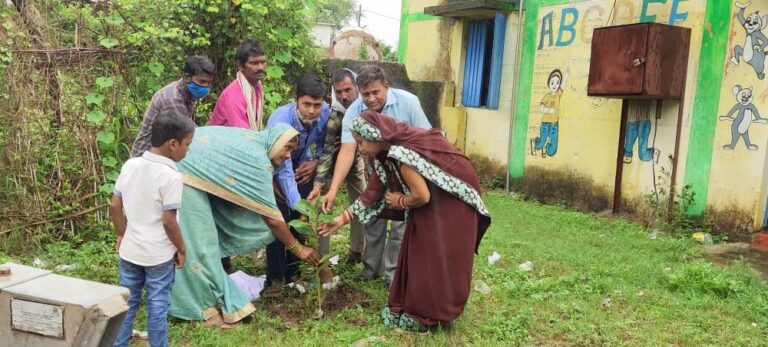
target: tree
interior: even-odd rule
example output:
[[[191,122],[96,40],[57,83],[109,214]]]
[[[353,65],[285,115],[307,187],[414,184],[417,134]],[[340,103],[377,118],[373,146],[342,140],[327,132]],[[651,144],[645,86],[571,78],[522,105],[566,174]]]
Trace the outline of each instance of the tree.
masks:
[[[316,9],[317,13],[316,22],[330,23],[336,30],[341,29],[352,16],[356,14],[358,6],[356,0],[317,0]]]
[[[398,62],[398,58],[397,51],[390,45],[386,43],[380,41],[379,46],[383,56],[383,61],[394,62]]]

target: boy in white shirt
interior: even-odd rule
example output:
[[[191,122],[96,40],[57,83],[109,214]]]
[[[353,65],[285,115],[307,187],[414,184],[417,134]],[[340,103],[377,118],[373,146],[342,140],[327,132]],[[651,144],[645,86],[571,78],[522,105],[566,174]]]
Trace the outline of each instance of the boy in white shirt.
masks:
[[[167,316],[170,306],[170,295],[175,275],[175,268],[181,268],[184,263],[186,250],[177,220],[177,211],[181,206],[183,183],[181,174],[177,171],[175,163],[183,159],[186,155],[193,136],[195,125],[189,118],[174,111],[167,111],[157,116],[151,130],[151,149],[141,156],[126,161],[116,182],[111,205],[111,217],[117,233],[117,249],[119,253],[119,284],[130,289],[129,309],[114,346],[129,346],[131,337],[134,318],[141,302],[143,287],[147,292],[148,330],[149,343],[153,347],[168,347],[167,330]]]

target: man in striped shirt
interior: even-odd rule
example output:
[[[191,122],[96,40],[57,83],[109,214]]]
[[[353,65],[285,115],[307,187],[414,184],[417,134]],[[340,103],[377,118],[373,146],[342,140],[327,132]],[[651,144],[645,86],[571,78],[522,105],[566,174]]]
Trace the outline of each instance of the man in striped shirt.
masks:
[[[186,59],[184,71],[184,77],[165,86],[154,94],[145,112],[144,117],[136,138],[132,146],[130,157],[132,158],[140,156],[151,147],[150,138],[152,125],[157,115],[166,111],[173,111],[187,116],[195,122],[194,108],[196,100],[201,98],[208,94],[210,86],[216,75],[216,69],[213,63],[207,57],[199,56],[191,56]]]

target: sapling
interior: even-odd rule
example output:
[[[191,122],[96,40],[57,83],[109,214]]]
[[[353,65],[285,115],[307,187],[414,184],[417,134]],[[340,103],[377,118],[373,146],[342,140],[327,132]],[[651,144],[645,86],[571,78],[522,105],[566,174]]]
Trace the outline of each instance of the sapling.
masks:
[[[313,248],[318,249],[319,244],[318,235],[318,228],[321,223],[330,223],[335,218],[331,215],[322,213],[322,196],[313,204],[302,198],[295,207],[295,210],[308,218],[306,220],[296,219],[289,222],[288,224],[301,234],[306,236],[308,245]],[[336,254],[330,252],[323,257],[315,268],[315,276],[317,292],[317,310],[316,315],[318,319],[323,315],[322,306],[324,296],[322,290],[321,272],[329,268],[332,259]]]

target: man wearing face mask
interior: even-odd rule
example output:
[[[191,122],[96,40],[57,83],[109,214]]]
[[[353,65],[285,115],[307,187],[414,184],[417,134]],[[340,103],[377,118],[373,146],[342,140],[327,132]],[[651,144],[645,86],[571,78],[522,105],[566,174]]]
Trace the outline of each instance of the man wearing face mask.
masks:
[[[275,178],[278,206],[286,222],[300,217],[299,213],[295,211],[294,207],[302,198],[306,198],[312,189],[319,158],[322,154],[330,108],[322,99],[326,92],[326,87],[318,77],[313,75],[309,75],[302,78],[297,84],[295,90],[295,102],[278,108],[269,118],[267,127],[280,123],[288,124],[299,132],[299,146],[291,153],[291,159],[284,162],[276,171]],[[298,261],[291,253],[287,252],[283,244],[276,242],[267,246],[267,286],[277,281],[291,282],[298,273]],[[324,252],[328,252],[327,239]],[[320,247],[323,254],[323,242]]]
[[[132,158],[140,156],[151,147],[150,138],[152,125],[157,115],[167,111],[171,111],[183,114],[195,121],[195,101],[202,98],[208,94],[211,84],[216,76],[216,69],[214,65],[207,57],[199,56],[191,56],[186,58],[184,70],[184,77],[165,86],[154,94],[145,112],[144,117],[136,138],[133,144],[130,157]]]
[[[336,71],[332,77],[332,89],[331,94],[332,98],[331,113],[326,128],[325,144],[319,163],[313,189],[307,199],[313,203],[320,195],[322,191],[327,189],[333,174],[334,165],[339,153],[339,145],[342,129],[342,121],[347,108],[355,101],[359,99],[359,95],[356,82],[357,75],[350,69],[344,68]],[[346,178],[346,184],[350,203],[355,201],[366,186],[365,171],[365,164],[363,158],[358,151],[355,151],[354,162]],[[356,220],[351,221],[348,260],[358,263],[362,261],[364,245],[363,225]],[[328,238],[321,238],[320,247],[322,253],[324,242]]]
[[[238,70],[236,77],[222,92],[214,108],[213,113],[208,125],[239,127],[258,131],[262,130],[263,114],[263,89],[261,81],[266,75],[267,59],[263,49],[257,41],[249,40],[237,47],[235,56]]]

